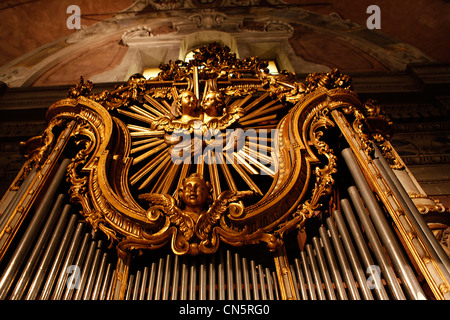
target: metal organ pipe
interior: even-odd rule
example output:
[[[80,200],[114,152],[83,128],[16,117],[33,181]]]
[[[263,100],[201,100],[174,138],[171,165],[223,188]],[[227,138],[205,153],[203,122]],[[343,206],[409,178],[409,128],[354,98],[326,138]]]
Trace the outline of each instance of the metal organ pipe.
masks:
[[[166,257],[166,262],[164,274],[164,280],[163,287],[162,300],[168,300],[169,296],[169,291],[171,276],[171,265],[172,255],[170,254],[169,253]]]
[[[236,296],[237,300],[243,300],[242,281],[242,275],[241,262],[240,257],[238,253],[235,253],[234,256],[235,265],[236,283]]]
[[[220,248],[216,254],[193,256],[180,256],[169,253],[162,255],[150,251],[146,261],[135,266],[131,264],[126,284],[125,299],[204,300],[208,299],[267,300],[279,299],[284,292],[290,298],[330,300],[363,299],[406,299],[391,262],[391,253],[384,250],[379,229],[371,219],[373,213],[367,214],[367,195],[363,200],[355,186],[348,189],[352,204],[346,199],[340,199],[341,210],[335,210],[318,231],[318,235],[311,238],[303,250],[291,260],[282,255],[273,256],[269,265],[262,254],[256,259],[233,248]],[[84,222],[78,221],[80,217],[71,211],[71,205],[64,203],[68,200],[61,193],[50,212],[48,207],[47,220],[41,222],[40,233],[36,233],[34,242],[22,264],[23,273],[16,275],[12,281],[13,292],[9,299],[110,299],[114,281],[114,264],[101,241]],[[367,269],[375,264],[380,265],[385,285],[369,287],[363,268]],[[68,266],[78,266],[81,270],[78,289],[68,287],[70,273]],[[279,291],[279,274],[275,272],[276,268],[282,268],[283,272],[290,272],[293,280],[288,285],[287,276],[283,278],[285,292]],[[275,260],[284,262],[276,267]],[[385,286],[390,290],[390,296],[386,291]],[[365,237],[369,240],[370,246],[366,243]]]
[[[215,260],[215,256],[213,256],[209,263],[209,299],[211,300],[215,300],[216,296],[216,276]]]
[[[391,291],[395,298],[401,300],[405,300],[406,298],[397,280],[394,270],[390,264],[389,259],[385,252],[382,244],[372,223],[367,215],[366,210],[356,187],[352,186],[348,190],[350,196],[355,207],[356,211],[364,229],[366,235],[372,248],[377,261],[383,273]]]
[[[404,283],[408,294],[413,299],[424,299],[425,295],[416,278],[409,264],[407,264],[400,248],[380,207],[356,161],[355,157],[350,149],[349,148],[342,150],[342,155],[359,190],[370,213],[371,218],[384,245],[400,277]]]
[[[70,159],[63,159],[52,181],[31,220],[29,225],[20,241],[1,278],[0,279],[0,299],[5,299],[11,286],[13,280],[19,268],[31,247],[45,219],[62,180],[65,176],[67,167],[70,162]]]
[[[175,255],[174,259],[173,276],[172,289],[173,287],[171,298],[171,300],[177,300],[179,281],[179,274],[180,276],[179,265],[180,267],[179,261],[180,259],[178,255]],[[142,291],[146,292],[145,291],[145,288],[143,285]],[[144,268],[144,273],[145,275],[145,270],[148,268]],[[142,282],[145,284],[145,281]]]
[[[294,260],[295,264],[295,269],[297,277],[296,281],[300,287],[300,292],[302,300],[308,300],[307,290],[305,284],[305,279],[303,275],[302,268],[300,264],[300,260],[297,258]],[[300,294],[298,297],[299,297],[300,300]],[[298,282],[297,280],[298,278]]]
[[[82,233],[84,229],[84,224],[81,222],[79,222],[74,233],[71,238],[72,232],[66,232],[63,243],[58,252],[57,257],[54,262],[49,277],[48,277],[41,295],[41,299],[44,300],[50,299],[52,293],[56,278],[59,272],[60,275],[56,284],[56,288],[54,292],[54,296],[59,297],[56,299],[59,299],[65,284],[64,280],[67,275],[65,271],[70,264],[71,266],[71,262],[74,257],[76,253],[76,249],[82,237]],[[76,223],[76,216],[71,218],[74,220],[74,224]],[[60,267],[62,263],[62,269]]]
[[[91,299],[94,300],[98,300],[101,291],[102,283],[103,280],[107,271],[107,261],[108,255],[105,251],[102,256],[102,259],[100,263],[98,274],[92,294]]]
[[[29,281],[31,281],[32,274],[43,250],[43,248],[51,234],[56,223],[59,215],[62,209],[65,196],[64,194],[59,194],[57,198],[55,203],[45,224],[42,230],[40,235],[35,243],[32,251],[27,261],[19,279],[10,297],[11,300],[16,300],[21,299],[24,294]]]
[[[310,297],[311,300],[317,300],[317,298],[316,294],[314,290],[314,286],[310,270],[309,262],[306,254],[303,250],[301,253],[301,258],[303,270],[304,273],[306,278],[307,287]]]
[[[85,233],[84,237],[74,263],[69,265],[76,267],[72,272],[76,274],[79,269],[79,271],[84,270],[79,266],[83,266],[89,248],[91,237],[91,233]],[[71,287],[72,284],[75,288],[77,286],[77,282],[81,279],[75,276],[68,279],[70,274],[66,271],[71,270],[66,268],[60,271],[64,274],[64,279],[65,279],[61,285],[65,289],[64,294],[62,298],[64,300],[71,300],[74,293],[74,291]],[[62,297],[56,297],[52,298],[55,300],[58,300]],[[69,284],[69,280],[75,281]]]
[[[158,298],[158,287],[161,287],[160,299],[171,299],[192,300],[199,299],[204,300],[208,299],[213,300],[221,297],[228,299],[231,289],[234,298],[246,299],[251,300],[255,296],[261,299],[270,300],[279,298],[278,289],[273,277],[274,273],[273,266],[269,266],[251,259],[250,264],[250,273],[247,266],[247,260],[238,253],[231,250],[222,250],[210,256],[203,256],[181,257],[170,254],[163,257],[148,257],[154,262],[150,262],[154,271],[149,271],[148,264],[131,271],[128,278],[125,299],[133,299],[144,298],[146,291],[148,300]],[[158,282],[158,277],[161,284],[152,285]],[[166,283],[172,284],[167,288]],[[161,274],[161,266],[164,266]],[[232,278],[228,274],[232,272]],[[149,277],[150,281],[144,280]],[[149,293],[154,290],[154,294]]]
[[[320,237],[323,243],[325,254],[330,267],[331,273],[332,278],[337,290],[338,295],[340,300],[348,300],[348,297],[344,287],[341,275],[339,269],[329,238],[327,231],[324,225],[319,228]]]
[[[43,282],[45,278],[45,274],[49,266],[58,247],[60,239],[63,236],[64,230],[67,226],[67,222],[71,209],[71,205],[66,204],[64,208],[60,217],[54,233],[46,250],[43,257],[38,270],[35,275],[25,299],[29,300],[33,300],[37,298],[40,289]],[[73,226],[68,228],[73,230],[74,224],[76,217],[74,214],[73,217],[69,223],[69,226]],[[64,239],[63,241],[63,247],[64,245]]]
[[[353,275],[350,270],[350,266],[349,264],[336,228],[334,224],[333,220],[330,216],[326,221],[330,232],[333,245],[335,249],[337,255],[337,259],[340,265],[343,275],[345,281],[348,289],[350,298],[353,300],[360,300],[360,296],[355,284],[355,281]]]
[[[369,300],[373,300],[372,294],[370,290],[367,286],[367,280],[362,269],[358,256],[351,240],[350,235],[346,227],[344,220],[340,211],[336,209],[333,213],[333,216],[339,230],[340,236],[347,253],[347,256],[352,267],[353,272],[358,281],[359,287],[364,299]]]
[[[425,244],[436,263],[444,266],[440,268],[445,274],[446,278],[450,280],[450,260],[440,244],[424,220],[414,203],[390,166],[375,143],[373,143],[375,154],[374,164],[378,169],[389,186],[400,202],[405,212],[410,218],[411,221],[421,238],[426,240]]]
[[[354,240],[358,249],[359,254],[366,270],[375,264],[374,263],[362,233],[359,225],[355,217],[349,201],[346,199],[342,199],[340,202],[347,222],[351,231]],[[389,298],[383,286],[376,286],[374,289],[378,299],[385,300],[389,299]]]
[[[327,296],[329,300],[336,300],[336,296],[334,291],[333,288],[332,282],[326,262],[325,258],[320,241],[320,239],[316,236],[312,238],[312,239],[318,262],[318,265],[321,272],[322,277],[324,280],[325,288]]]
[[[324,300],[326,299],[325,294],[322,287],[322,280],[320,276],[318,267],[315,259],[315,255],[312,248],[311,244],[307,244],[306,246],[306,250],[309,258],[309,261],[311,265],[312,274],[314,279],[315,286],[319,300]]]
[[[247,300],[251,300],[250,280],[250,279],[249,275],[247,259],[244,257],[242,259],[242,265],[243,277],[244,287],[245,299]]]

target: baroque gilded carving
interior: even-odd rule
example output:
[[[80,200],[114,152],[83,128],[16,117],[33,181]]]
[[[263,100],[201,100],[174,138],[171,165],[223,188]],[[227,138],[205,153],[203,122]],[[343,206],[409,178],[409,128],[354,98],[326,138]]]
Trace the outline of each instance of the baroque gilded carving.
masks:
[[[287,71],[274,76],[268,72],[266,62],[256,57],[240,60],[226,47],[214,43],[198,49],[190,62],[172,61],[162,66],[158,77],[148,80],[137,74],[111,91],[91,94],[92,84],[83,80],[69,92],[69,97],[54,104],[47,113],[47,121],[74,119],[78,122],[72,133],[72,138],[78,150],[68,169],[71,200],[79,204],[87,222],[106,233],[110,240],[122,250],[159,248],[169,243],[176,254],[214,253],[222,242],[236,246],[265,242],[269,250],[276,250],[283,242],[284,234],[299,227],[322,206],[322,202],[331,192],[337,167],[336,156],[323,135],[336,126],[329,115],[336,108],[345,109],[348,114],[364,121],[363,107],[351,89],[351,80],[337,70],[308,76],[303,84]]]

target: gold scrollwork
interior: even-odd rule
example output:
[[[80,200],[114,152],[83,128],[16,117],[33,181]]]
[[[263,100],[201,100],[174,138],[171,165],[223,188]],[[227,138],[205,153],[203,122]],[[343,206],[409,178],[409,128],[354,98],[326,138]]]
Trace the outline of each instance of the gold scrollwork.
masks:
[[[310,75],[305,84],[297,82],[295,76],[286,71],[274,76],[267,72],[265,62],[255,57],[239,61],[225,46],[214,44],[199,49],[189,63],[174,61],[162,66],[159,77],[147,80],[140,75],[133,76],[125,83],[112,90],[90,95],[92,84],[83,80],[69,93],[69,98],[57,103],[48,110],[48,120],[75,119],[78,123],[71,136],[78,150],[67,170],[71,200],[80,204],[85,218],[94,228],[102,230],[120,250],[159,248],[169,243],[176,254],[214,253],[222,242],[236,246],[263,242],[274,252],[283,242],[283,235],[290,230],[299,227],[320,208],[322,199],[332,192],[337,163],[334,152],[324,139],[325,132],[335,126],[328,114],[334,108],[346,108],[361,122],[354,125],[361,131],[363,114],[353,105],[359,103],[351,90],[351,79],[334,69],[330,72]],[[173,152],[180,141],[171,135],[177,130],[187,130],[187,135],[202,134],[204,141],[187,145],[189,159],[193,160],[195,148],[199,147],[201,152],[198,162],[173,161]],[[233,143],[222,143],[218,137],[232,139]],[[254,136],[245,136],[246,130],[254,132]],[[231,152],[217,152],[216,148]]]
[[[329,110],[328,108],[324,108],[314,116],[309,130],[309,134],[311,141],[314,145],[319,155],[324,155],[327,159],[327,163],[322,168],[316,167],[314,171],[316,179],[311,198],[300,205],[294,215],[300,215],[305,217],[303,218],[309,218],[313,216],[315,212],[319,209],[321,205],[319,202],[324,196],[331,194],[333,185],[334,183],[333,174],[337,172],[336,165],[337,167],[336,159],[337,159],[333,151],[328,144],[321,140],[324,133],[323,130],[336,125],[328,117]]]

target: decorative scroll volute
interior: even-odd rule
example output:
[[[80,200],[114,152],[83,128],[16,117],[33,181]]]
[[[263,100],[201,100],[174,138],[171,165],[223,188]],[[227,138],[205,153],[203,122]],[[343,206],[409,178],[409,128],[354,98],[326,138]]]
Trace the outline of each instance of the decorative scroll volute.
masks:
[[[268,73],[263,62],[257,58],[239,60],[222,46],[215,44],[200,49],[191,63],[172,62],[161,67],[161,74],[156,78],[147,80],[139,75],[132,76],[128,82],[111,91],[91,95],[92,83],[83,81],[69,92],[69,98],[56,103],[47,111],[47,121],[74,119],[78,122],[71,136],[77,151],[68,169],[71,200],[80,204],[85,218],[94,228],[102,230],[122,250],[159,248],[170,242],[175,254],[214,253],[222,242],[236,246],[265,242],[271,251],[282,245],[284,233],[301,226],[321,205],[321,200],[331,192],[336,165],[335,153],[322,138],[324,133],[335,126],[328,113],[335,108],[361,109],[360,103],[352,91],[349,78],[334,70],[328,73],[310,75],[304,84],[295,81],[295,75],[285,72],[275,76]]]

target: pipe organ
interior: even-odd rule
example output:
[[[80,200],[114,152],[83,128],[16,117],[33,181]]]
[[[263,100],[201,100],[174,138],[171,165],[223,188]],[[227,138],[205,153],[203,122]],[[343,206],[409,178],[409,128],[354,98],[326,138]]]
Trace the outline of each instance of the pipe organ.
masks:
[[[373,101],[361,102],[352,90],[351,79],[337,71],[309,75],[302,83],[287,71],[274,76],[268,73],[266,63],[256,57],[240,60],[225,47],[214,43],[198,49],[190,62],[174,61],[162,66],[158,76],[148,80],[137,74],[111,91],[96,92],[91,82],[83,80],[69,92],[68,98],[54,103],[47,111],[47,128],[43,134],[22,144],[27,161],[0,202],[0,298],[6,300],[226,300],[383,300],[450,299],[450,260],[424,221],[417,204],[408,196],[411,188],[426,196],[390,143],[390,121]]]

